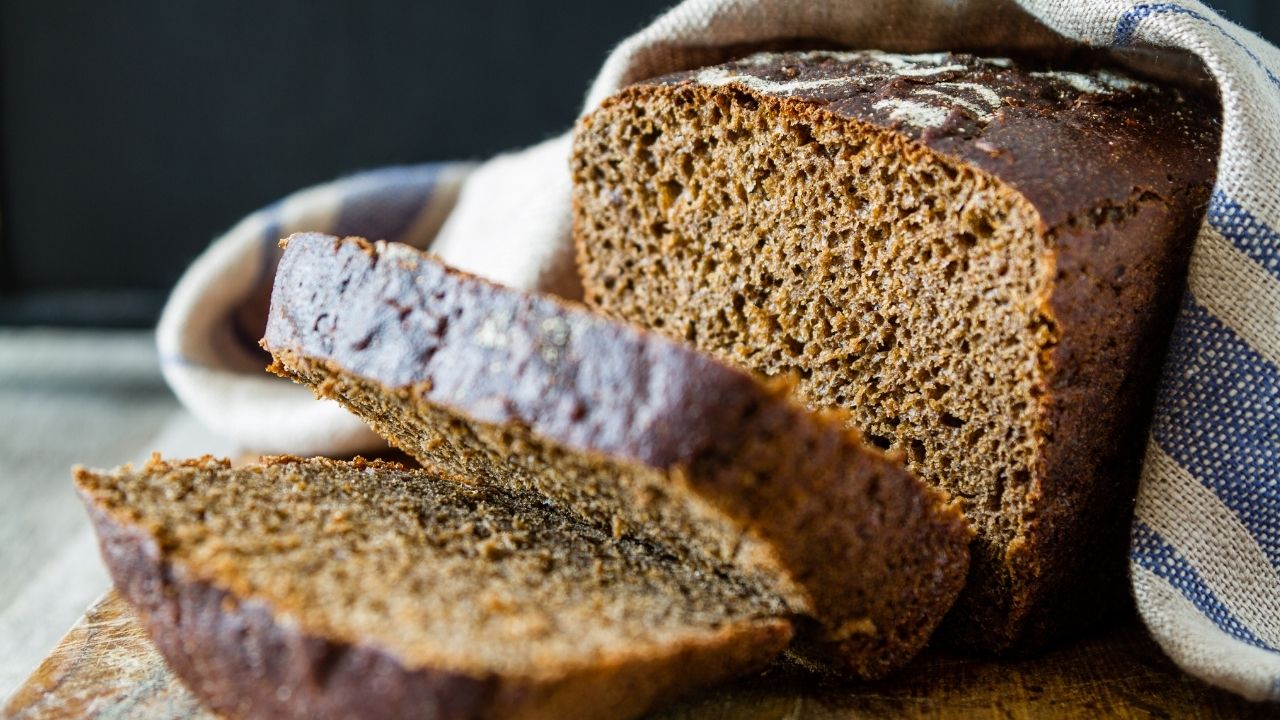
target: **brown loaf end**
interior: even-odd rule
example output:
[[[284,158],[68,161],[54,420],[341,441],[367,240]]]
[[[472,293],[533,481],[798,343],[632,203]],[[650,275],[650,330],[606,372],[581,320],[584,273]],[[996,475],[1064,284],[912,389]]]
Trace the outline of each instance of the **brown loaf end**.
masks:
[[[663,560],[646,547],[618,542],[539,507],[524,505],[491,489],[464,486],[390,464],[277,458],[241,470],[210,458],[103,472],[76,470],[76,484],[98,533],[104,558],[122,596],[130,603],[173,672],[213,711],[234,718],[632,718],[695,689],[762,666],[784,648],[792,633],[786,620],[768,617],[769,608]]]
[[[1058,71],[1031,63],[957,55],[898,56],[871,51],[762,54],[724,65],[648,80],[623,90],[578,124],[573,157],[575,234],[588,305],[691,343],[715,356],[766,374],[799,377],[798,393],[811,406],[843,408],[872,441],[905,453],[909,468],[960,498],[977,531],[969,580],[947,626],[962,643],[999,651],[1029,649],[1097,617],[1124,598],[1124,548],[1152,392],[1189,254],[1211,187],[1218,140],[1217,108],[1212,102],[1098,70]]]
[[[272,369],[343,403],[408,454],[450,476],[543,499],[612,536],[650,542],[682,565],[695,568],[748,595],[771,599],[779,613],[805,617],[802,643],[812,654],[862,677],[876,677],[903,663],[924,644],[963,582],[969,533],[955,508],[834,418],[807,411],[787,400],[784,387],[767,385],[683,346],[548,297],[506,289],[455,271],[408,247],[298,234],[289,240],[279,268],[264,346],[276,358]]]

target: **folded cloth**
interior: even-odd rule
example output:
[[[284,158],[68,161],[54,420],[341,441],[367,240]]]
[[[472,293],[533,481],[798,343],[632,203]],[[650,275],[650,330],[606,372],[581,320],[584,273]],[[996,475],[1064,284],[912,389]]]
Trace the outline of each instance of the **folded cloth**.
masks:
[[[385,445],[367,426],[333,401],[315,402],[310,392],[264,372],[271,358],[257,344],[263,333],[280,238],[299,231],[320,229],[337,234],[364,234],[424,247],[432,242],[449,213],[472,166],[460,163],[389,168],[368,172],[298,192],[245,218],[204,252],[184,274],[168,300],[156,331],[163,375],[183,404],[211,429],[253,450],[302,454],[348,454]]]
[[[1109,0],[686,0],[614,49],[591,87],[584,112],[630,81],[722,61],[772,39],[813,38],[855,47],[907,51],[964,50],[999,53],[1082,43],[1115,49],[1117,60],[1188,81],[1187,71],[1217,83],[1223,106],[1223,134],[1216,187],[1191,262],[1189,281],[1164,371],[1137,504],[1131,551],[1133,589],[1141,615],[1163,649],[1188,672],[1253,699],[1280,700],[1280,233],[1280,51],[1193,0],[1157,3]],[[302,453],[346,453],[377,442],[359,423],[332,405],[316,403],[307,391],[266,378],[257,347],[278,237],[302,230],[357,234],[430,247],[455,264],[512,285],[578,294],[569,236],[568,140],[566,136],[480,166],[435,165],[370,172],[299,193],[251,216],[220,239],[193,265],[174,292],[157,332],[166,376],[184,404],[213,428],[254,448]]]

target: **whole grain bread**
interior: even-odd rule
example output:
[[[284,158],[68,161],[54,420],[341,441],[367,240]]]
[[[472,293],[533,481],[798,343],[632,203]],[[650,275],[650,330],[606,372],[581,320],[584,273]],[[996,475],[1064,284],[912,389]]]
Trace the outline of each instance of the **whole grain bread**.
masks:
[[[744,595],[768,598],[799,623],[798,650],[806,657],[863,677],[876,677],[900,665],[924,644],[959,590],[966,568],[969,531],[944,494],[930,489],[847,427],[844,416],[811,413],[791,401],[783,385],[770,385],[656,334],[646,333],[551,297],[508,289],[453,270],[407,246],[303,233],[289,238],[276,277],[264,346],[274,357],[272,369],[348,406],[400,448],[424,464],[460,481],[496,486],[552,505],[615,538],[650,543],[679,563],[730,585]]]
[[[273,458],[239,469],[212,458],[171,463],[155,458],[143,467],[103,472],[76,469],[76,485],[99,535],[104,558],[120,592],[132,605],[172,670],[210,710],[235,718],[631,718],[693,689],[763,665],[785,648],[792,630],[775,605],[680,565],[645,544],[608,536],[549,508],[491,487],[464,485],[388,463]]]
[[[621,91],[579,122],[573,146],[574,228],[588,305],[686,341],[719,358],[766,374],[798,377],[798,393],[810,406],[843,408],[874,443],[905,453],[910,469],[961,499],[976,531],[970,579],[946,626],[964,644],[1002,651],[1029,649],[1102,614],[1124,597],[1124,549],[1153,386],[1182,285],[1181,278],[1209,195],[1218,143],[1218,110],[1212,100],[1146,83],[1110,70],[948,54],[819,51],[759,54],[726,64],[644,81]]]

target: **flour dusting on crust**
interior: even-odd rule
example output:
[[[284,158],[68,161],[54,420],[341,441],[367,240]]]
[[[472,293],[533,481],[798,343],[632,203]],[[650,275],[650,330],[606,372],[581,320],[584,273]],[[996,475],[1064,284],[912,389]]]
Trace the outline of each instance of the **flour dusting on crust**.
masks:
[[[697,82],[703,85],[715,87],[733,84],[743,86],[762,93],[784,95],[805,91],[848,84],[849,80],[845,78],[828,78],[805,81],[780,82],[741,73],[721,67],[712,67],[700,71],[695,78]]]
[[[887,113],[891,120],[919,130],[941,127],[956,109],[983,126],[995,119],[1006,100],[994,88],[982,83],[949,81],[943,76],[932,82],[933,77],[969,71],[985,66],[996,72],[1012,71],[1013,63],[1008,57],[985,58],[947,53],[899,54],[873,50],[857,51],[814,51],[786,54],[771,52],[758,53],[725,65],[703,69],[692,76],[696,83],[713,87],[735,85],[764,94],[785,96],[818,91],[863,88],[869,83],[888,84],[896,79],[909,78],[914,81],[894,87],[896,94],[875,101],[872,107]],[[1147,84],[1104,69],[1087,72],[1063,71],[1030,72],[1030,76],[1053,83],[1061,90],[1085,95],[1107,95],[1152,88]],[[760,76],[771,68],[786,67],[798,60],[803,63],[830,62],[852,65],[849,75],[779,79]]]

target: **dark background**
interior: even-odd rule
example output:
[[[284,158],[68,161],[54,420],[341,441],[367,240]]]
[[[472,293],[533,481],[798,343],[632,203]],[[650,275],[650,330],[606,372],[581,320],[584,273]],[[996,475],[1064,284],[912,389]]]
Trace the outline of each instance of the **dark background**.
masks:
[[[118,0],[98,3],[61,0],[0,0],[0,325],[34,324],[144,326],[153,323],[168,289],[195,254],[242,216],[296,189],[367,167],[441,159],[480,158],[555,135],[570,126],[593,74],[612,45],[640,27],[675,0],[558,0],[549,3],[320,0]],[[1280,3],[1275,0],[1213,2],[1228,17],[1280,42]]]

